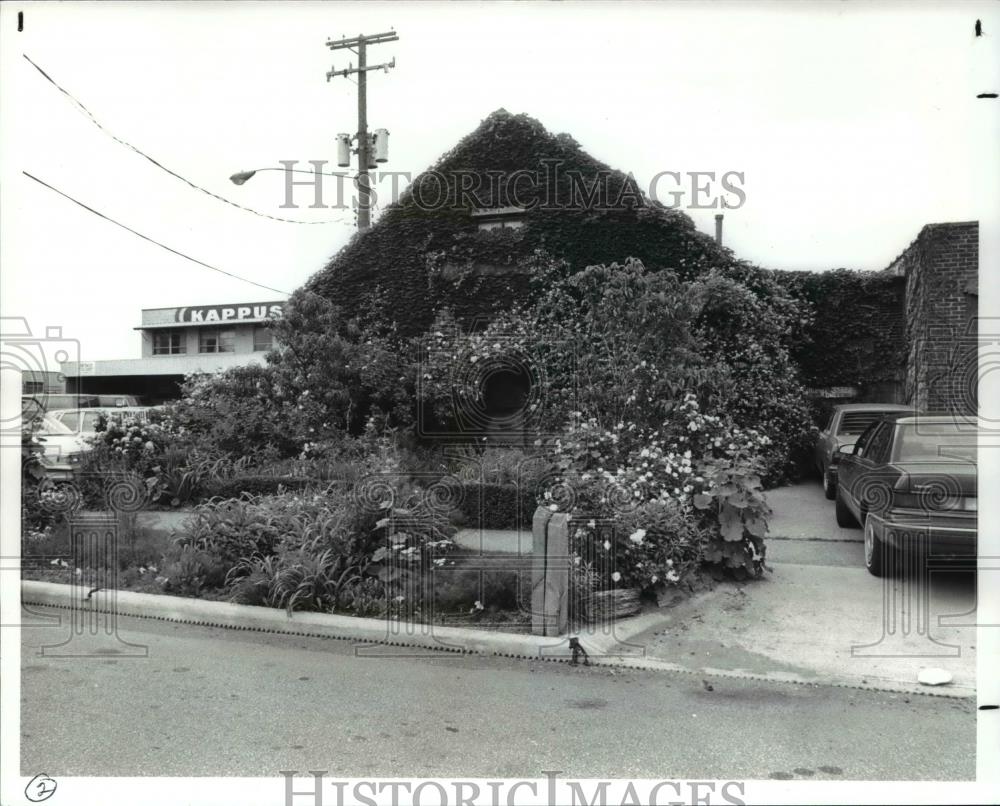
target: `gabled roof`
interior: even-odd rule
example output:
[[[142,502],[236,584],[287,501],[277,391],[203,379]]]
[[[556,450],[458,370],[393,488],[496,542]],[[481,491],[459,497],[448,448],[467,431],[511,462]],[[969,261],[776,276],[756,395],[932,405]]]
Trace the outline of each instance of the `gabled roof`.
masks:
[[[418,177],[366,232],[359,233],[304,286],[328,298],[350,313],[375,305],[396,320],[405,332],[421,332],[441,307],[451,307],[460,318],[486,316],[529,295],[529,275],[503,271],[542,252],[567,261],[574,268],[637,257],[652,269],[673,268],[685,276],[728,255],[685,214],[650,201],[627,175],[588,155],[569,134],[550,134],[538,120],[498,109]],[[480,232],[473,211],[484,208],[527,206],[523,229]],[[533,172],[540,181],[518,185],[545,198],[533,205],[509,198],[502,189],[505,182],[518,172]],[[577,203],[599,177],[606,183],[606,199],[621,201],[617,205]],[[434,261],[454,266],[489,266],[489,272],[436,271]],[[460,176],[479,178],[479,188],[462,193]],[[442,198],[446,204],[417,204]]]

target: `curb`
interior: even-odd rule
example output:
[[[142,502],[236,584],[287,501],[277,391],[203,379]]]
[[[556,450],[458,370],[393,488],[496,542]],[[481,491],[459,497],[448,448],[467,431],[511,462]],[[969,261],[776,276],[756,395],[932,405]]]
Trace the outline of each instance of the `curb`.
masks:
[[[288,613],[280,609],[136,592],[100,590],[89,600],[84,587],[22,579],[22,604],[56,607],[205,626],[352,641],[362,644],[414,648],[454,654],[470,654],[567,663],[573,655],[567,640],[576,636],[587,650],[591,666],[643,671],[790,684],[808,687],[832,687],[957,699],[975,698],[976,690],[963,687],[930,690],[887,679],[861,685],[856,679],[829,676],[804,677],[786,672],[756,673],[707,667],[695,669],[645,656],[642,645],[633,645],[635,652],[629,652],[629,640],[653,628],[664,626],[672,617],[655,611],[616,622],[611,630],[594,630],[556,637],[525,635],[434,625],[416,624],[333,614],[301,612]]]
[[[569,660],[573,654],[568,644],[569,635],[549,637],[435,625],[427,625],[324,613],[294,612],[273,608],[137,592],[99,590],[88,600],[85,587],[22,579],[22,603],[142,618],[148,618],[235,629],[328,638],[389,646],[412,647],[453,653],[547,660]],[[662,620],[656,613],[633,618],[625,630],[615,624],[615,631],[587,631],[574,634],[590,654],[603,655]]]

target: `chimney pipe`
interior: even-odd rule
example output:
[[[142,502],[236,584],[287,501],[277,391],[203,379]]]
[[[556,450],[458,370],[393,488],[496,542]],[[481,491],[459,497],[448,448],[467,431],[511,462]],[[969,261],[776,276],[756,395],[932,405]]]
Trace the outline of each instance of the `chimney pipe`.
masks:
[[[723,231],[723,214],[715,214],[715,241],[720,246],[722,245]]]

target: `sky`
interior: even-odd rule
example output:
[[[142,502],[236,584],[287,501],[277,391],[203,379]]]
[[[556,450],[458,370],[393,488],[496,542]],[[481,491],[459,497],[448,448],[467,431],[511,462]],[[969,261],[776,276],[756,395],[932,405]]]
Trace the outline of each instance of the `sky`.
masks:
[[[368,126],[391,132],[388,169],[419,174],[497,107],[537,117],[551,132],[568,132],[593,156],[646,182],[660,171],[742,171],[746,203],[725,213],[725,241],[739,256],[771,269],[884,269],[929,222],[976,220],[983,209],[974,95],[991,66],[973,32],[976,17],[1000,37],[1000,15],[993,4],[813,3],[289,3],[7,3],[0,5],[0,117],[3,121],[0,192],[0,308],[5,317],[25,317],[34,334],[56,325],[86,360],[138,357],[141,308],[281,299],[284,295],[214,272],[130,234],[24,176],[23,171],[177,251],[251,281],[289,293],[324,265],[353,233],[353,216],[341,210],[310,209],[311,190],[296,189],[297,210],[282,209],[285,179],[278,171],[262,172],[240,187],[227,180],[236,171],[279,165],[279,161],[335,160],[335,134],[356,131],[356,86],[344,78],[326,79],[328,69],[347,67],[354,54],[327,49],[326,39],[395,29],[400,40],[371,48],[369,62],[397,61],[394,70],[369,74]],[[109,137],[25,60],[24,54],[82,102],[106,129],[197,185],[259,212],[316,223],[286,223],[260,217],[198,192]],[[713,232],[715,210],[688,210],[700,230]]]

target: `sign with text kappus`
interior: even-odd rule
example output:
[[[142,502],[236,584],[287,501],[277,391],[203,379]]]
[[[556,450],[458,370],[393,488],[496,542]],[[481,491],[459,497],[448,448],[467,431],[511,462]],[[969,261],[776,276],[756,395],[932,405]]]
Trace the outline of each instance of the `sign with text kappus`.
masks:
[[[223,323],[260,322],[282,317],[284,302],[276,302],[250,303],[234,305],[216,305],[183,307],[177,309],[175,321],[179,323],[191,324],[206,323]]]

